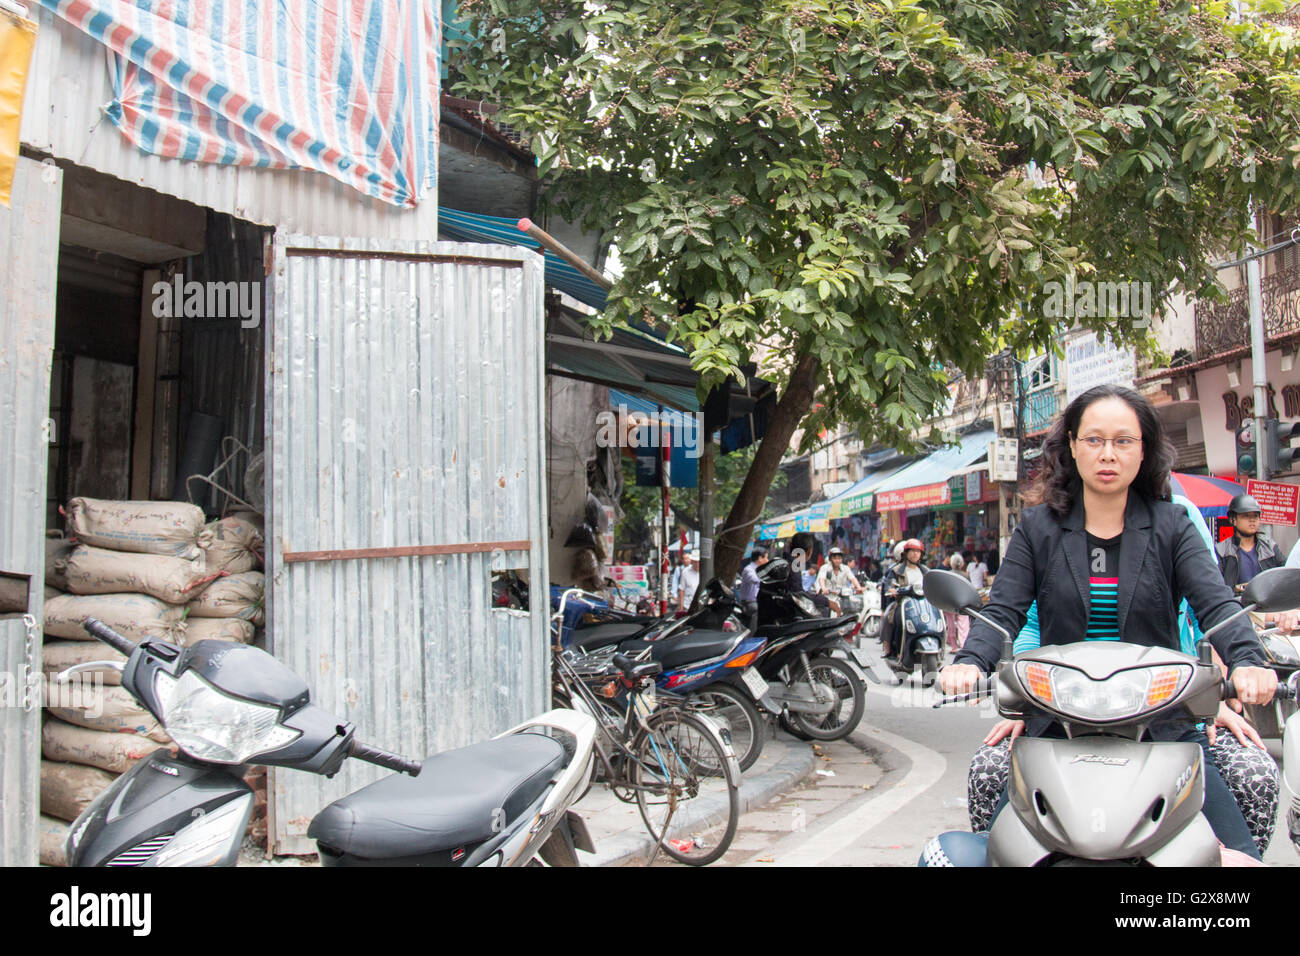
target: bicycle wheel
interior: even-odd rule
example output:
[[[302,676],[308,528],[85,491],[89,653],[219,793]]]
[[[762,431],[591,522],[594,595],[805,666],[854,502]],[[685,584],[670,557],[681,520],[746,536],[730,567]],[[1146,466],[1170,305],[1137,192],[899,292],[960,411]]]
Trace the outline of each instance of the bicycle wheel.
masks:
[[[707,718],[674,708],[657,711],[648,718],[648,729],[642,728],[631,743],[634,756],[627,773],[636,791],[638,807],[651,838],[673,859],[691,865],[705,865],[718,859],[728,850],[738,824],[740,771],[734,753],[716,724]]]
[[[726,684],[718,682],[688,696],[688,705],[693,711],[705,713],[729,731],[730,739],[742,773],[751,767],[762,753],[766,734],[766,722],[755,706],[743,692]]]
[[[847,666],[834,658],[818,657],[811,661],[813,680],[817,683],[829,687],[836,697],[836,706],[824,716],[792,712],[790,716],[793,725],[815,740],[828,741],[842,739],[854,730],[862,718],[865,707],[865,691],[855,673]]]

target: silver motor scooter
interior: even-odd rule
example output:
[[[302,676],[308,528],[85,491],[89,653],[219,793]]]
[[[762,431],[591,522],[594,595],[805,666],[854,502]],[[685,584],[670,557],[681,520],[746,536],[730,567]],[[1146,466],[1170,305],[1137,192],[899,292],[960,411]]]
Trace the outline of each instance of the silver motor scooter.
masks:
[[[1067,739],[1021,737],[1012,750],[1007,810],[998,815],[989,834],[986,864],[994,866],[1082,865],[1117,862],[1156,866],[1219,866],[1219,843],[1204,814],[1204,754],[1197,743],[1142,741],[1143,732],[1154,722],[1170,717],[1213,720],[1221,701],[1236,695],[1212,659],[1209,641],[1202,639],[1196,657],[1164,648],[1100,641],[1041,647],[1014,656],[1011,634],[981,614],[979,598],[969,582],[950,571],[928,571],[924,584],[927,597],[942,609],[970,614],[997,630],[1003,637],[1003,656],[994,681],[975,692],[942,699],[935,706],[994,695],[1001,715],[1014,719],[1048,715],[1063,724]],[[1277,568],[1259,574],[1244,591],[1245,609],[1210,630],[1210,635],[1250,610],[1273,610],[1300,605],[1300,569]],[[1278,687],[1279,696],[1294,696],[1295,687]]]
[[[1291,802],[1287,817],[1289,835],[1296,850],[1300,853],[1300,710],[1292,713],[1286,722],[1283,733],[1283,750],[1284,780],[1291,794]],[[1300,681],[1300,671],[1292,674],[1288,682],[1291,694],[1291,699],[1295,701]]]

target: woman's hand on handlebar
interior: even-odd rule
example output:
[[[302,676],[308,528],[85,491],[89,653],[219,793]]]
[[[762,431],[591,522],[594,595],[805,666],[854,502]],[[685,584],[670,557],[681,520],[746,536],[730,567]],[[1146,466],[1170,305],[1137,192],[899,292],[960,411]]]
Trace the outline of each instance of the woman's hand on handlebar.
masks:
[[[1241,666],[1232,671],[1231,680],[1237,692],[1236,697],[1245,704],[1263,705],[1271,701],[1277,687],[1277,675],[1272,669],[1261,667]]]
[[[978,666],[967,664],[952,664],[945,667],[939,672],[938,681],[941,692],[945,695],[956,695],[970,693],[976,690],[985,676]]]
[[[997,723],[983,741],[986,746],[994,746],[1009,735],[1013,747],[1014,740],[1025,732],[1027,722],[1020,720],[1003,719]]]

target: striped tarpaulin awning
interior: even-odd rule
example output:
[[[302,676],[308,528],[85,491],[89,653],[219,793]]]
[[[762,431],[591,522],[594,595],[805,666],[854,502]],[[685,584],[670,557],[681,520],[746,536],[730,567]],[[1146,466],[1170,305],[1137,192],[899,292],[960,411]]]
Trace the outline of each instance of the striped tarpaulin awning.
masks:
[[[374,198],[399,206],[414,206],[435,183],[438,140],[440,25],[437,5],[417,0],[130,0],[41,0],[43,5],[105,45],[112,53],[113,100],[104,112],[133,145],[148,153],[185,160],[270,168],[305,168],[322,172]]]

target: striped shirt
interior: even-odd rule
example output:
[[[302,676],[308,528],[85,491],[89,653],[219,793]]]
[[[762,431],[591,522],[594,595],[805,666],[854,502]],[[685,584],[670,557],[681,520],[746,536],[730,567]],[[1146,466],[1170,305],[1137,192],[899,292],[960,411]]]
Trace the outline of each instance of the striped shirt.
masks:
[[[1118,576],[1121,534],[1109,539],[1101,539],[1088,533],[1090,609],[1085,636],[1087,640],[1119,640],[1118,601]]]

